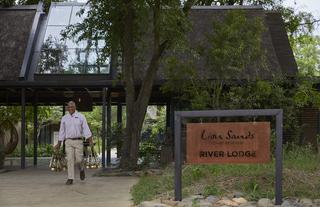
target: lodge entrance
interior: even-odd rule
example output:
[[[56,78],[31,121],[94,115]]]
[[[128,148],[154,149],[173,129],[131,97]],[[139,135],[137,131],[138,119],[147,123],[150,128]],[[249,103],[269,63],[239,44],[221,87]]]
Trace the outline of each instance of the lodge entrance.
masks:
[[[21,107],[21,111],[19,123],[15,136],[19,135],[18,142],[15,147],[20,148],[20,168],[24,169],[32,164],[32,166],[39,166],[39,161],[38,156],[39,144],[44,143],[46,139],[53,139],[40,137],[39,128],[40,124],[38,118],[38,108],[41,106],[57,106],[61,107],[61,118],[65,113],[65,106],[68,101],[72,100],[76,102],[77,108],[80,112],[92,111],[93,107],[97,106],[101,107],[101,131],[97,132],[101,137],[101,142],[99,144],[101,151],[101,164],[103,168],[111,166],[111,146],[112,132],[111,119],[116,119],[117,124],[121,126],[124,119],[125,103],[125,93],[122,85],[112,85],[111,81],[81,81],[77,82],[71,81],[56,82],[48,81],[27,82],[23,81],[17,82],[9,82],[0,86],[0,106],[14,106]],[[173,116],[171,104],[165,96],[159,95],[160,91],[156,89],[151,96],[150,105],[166,105],[167,120],[165,125],[169,126],[173,124]],[[32,107],[32,129],[30,127],[30,123],[28,130],[33,130],[32,137],[27,137],[26,117],[27,107]],[[33,159],[30,162],[30,157],[26,157],[26,148],[28,140],[32,140]],[[116,107],[116,117],[112,117],[111,108]],[[52,136],[52,133],[47,133],[47,136]],[[53,130],[58,131],[59,126],[54,126],[58,129]]]

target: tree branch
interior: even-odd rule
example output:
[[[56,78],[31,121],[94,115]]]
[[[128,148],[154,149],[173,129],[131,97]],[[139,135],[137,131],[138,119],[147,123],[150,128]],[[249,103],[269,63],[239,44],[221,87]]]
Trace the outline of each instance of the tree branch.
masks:
[[[315,19],[314,21],[302,23],[298,25],[300,26],[307,25],[312,25],[316,23],[319,23],[320,21],[320,19]]]
[[[147,68],[144,78],[143,77],[141,88],[138,95],[136,102],[136,107],[139,107],[138,113],[144,113],[150,97],[151,95],[153,83],[159,66],[160,59],[164,53],[165,49],[169,46],[171,40],[167,39],[161,42],[160,37],[159,19],[160,11],[161,10],[160,1],[156,1],[154,9],[153,24],[154,27],[153,32],[153,54],[150,62]],[[199,0],[187,0],[184,5],[183,10],[184,13],[187,17],[192,7]],[[141,116],[144,114],[140,114]]]
[[[187,0],[184,5],[183,9],[183,13],[184,12],[186,16],[188,15],[192,7],[193,6],[198,2],[200,1],[198,0]]]

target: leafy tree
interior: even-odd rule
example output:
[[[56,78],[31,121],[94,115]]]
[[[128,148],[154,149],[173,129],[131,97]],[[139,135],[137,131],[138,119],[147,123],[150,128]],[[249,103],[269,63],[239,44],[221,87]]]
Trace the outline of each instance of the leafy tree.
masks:
[[[316,36],[306,35],[302,36],[301,36],[299,41],[297,41],[293,42],[292,46],[295,56],[299,70],[300,74],[309,78],[320,75],[320,37]]]
[[[141,0],[135,1],[128,0],[118,1],[109,0],[109,1],[93,0],[89,2],[90,8],[84,21],[70,28],[69,33],[73,36],[80,35],[79,40],[90,38],[94,40],[101,39],[105,40],[106,45],[103,51],[106,57],[113,53],[115,58],[118,54],[122,61],[121,63],[122,78],[126,91],[126,137],[123,144],[123,150],[121,160],[121,166],[127,168],[135,168],[137,161],[141,130],[153,85],[154,78],[159,67],[159,63],[165,51],[172,46],[181,42],[187,30],[187,15],[191,7],[196,2],[191,0],[185,2],[182,7],[180,0],[162,1],[158,0],[150,1]],[[141,73],[141,80],[137,76],[137,70],[136,65],[139,59],[146,53],[151,54],[151,58],[141,61],[142,65],[145,70]],[[149,32],[150,41],[146,44],[145,31]],[[138,81],[141,87],[137,88]],[[148,51],[143,54],[142,51]]]
[[[169,80],[164,87],[164,91],[179,91],[185,100],[184,101],[190,100],[192,109],[214,108],[216,109],[224,106],[223,94],[224,87],[228,81],[247,81],[251,79],[256,80],[259,73],[264,73],[267,69],[265,62],[265,52],[261,46],[261,38],[264,27],[260,18],[247,19],[243,11],[231,11],[226,14],[224,21],[213,21],[212,25],[215,29],[212,34],[205,34],[207,37],[202,46],[193,51],[195,57],[202,57],[206,63],[204,67],[206,68],[206,75],[204,75],[196,69],[193,62],[186,64],[173,57],[168,58],[167,63],[167,76]],[[250,76],[249,76],[248,66],[252,67],[254,71],[250,71]],[[185,74],[185,77],[181,78],[181,74]]]
[[[254,75],[260,73],[264,74],[267,69],[263,66],[265,63],[265,52],[261,47],[261,36],[264,31],[260,21],[252,19],[248,20],[241,12],[231,12],[226,15],[224,22],[214,22],[215,33],[207,35],[207,50],[193,51],[193,56],[200,57],[206,57],[207,61],[206,68],[209,71],[204,78],[204,74],[199,75],[193,61],[183,62],[171,57],[167,60],[167,76],[169,80],[162,89],[167,92],[176,93],[179,101],[185,104],[181,107],[186,107],[190,109],[238,109],[242,108],[249,109],[278,108],[284,108],[284,119],[285,129],[291,132],[292,135],[289,141],[297,141],[301,132],[301,126],[298,120],[298,116],[301,108],[307,106],[320,106],[320,95],[313,86],[312,79],[318,59],[317,52],[319,46],[315,45],[296,43],[301,47],[296,49],[303,55],[298,62],[300,70],[304,68],[309,75],[307,80],[304,75],[298,75],[296,84],[278,74],[272,74],[271,71],[266,71],[272,76],[272,81],[263,81]],[[250,73],[251,77],[246,77],[249,73],[245,68],[252,66],[261,70]],[[305,41],[311,40],[305,36]],[[304,56],[310,54],[306,59]],[[211,76],[214,80],[209,80]]]
[[[176,0],[165,1],[155,0],[139,0],[135,1],[129,0],[89,0],[90,9],[86,13],[85,9],[80,13],[85,16],[85,20],[81,23],[69,27],[66,33],[67,36],[79,36],[79,40],[90,39],[95,41],[102,39],[107,43],[102,51],[104,58],[109,57],[112,53],[112,59],[113,68],[120,68],[122,83],[124,84],[126,92],[126,136],[124,140],[121,161],[121,167],[128,168],[133,168],[136,166],[142,126],[152,89],[153,83],[155,77],[164,53],[169,49],[185,44],[185,36],[189,28],[188,15],[190,10],[193,5],[234,5],[238,4],[243,5],[262,4],[268,9],[277,9],[282,12],[281,0],[265,0],[261,1],[255,0],[188,0],[184,1]],[[302,23],[307,22],[308,16],[302,18]],[[138,67],[143,69],[138,71]],[[289,17],[285,19],[291,20]]]
[[[50,35],[45,41],[42,47],[42,51],[40,55],[40,60],[38,64],[38,69],[39,73],[64,73],[63,66],[67,60],[67,57],[66,46],[60,43],[60,40],[54,39]]]
[[[15,5],[15,0],[0,0],[0,8],[1,6],[5,7],[9,7]]]

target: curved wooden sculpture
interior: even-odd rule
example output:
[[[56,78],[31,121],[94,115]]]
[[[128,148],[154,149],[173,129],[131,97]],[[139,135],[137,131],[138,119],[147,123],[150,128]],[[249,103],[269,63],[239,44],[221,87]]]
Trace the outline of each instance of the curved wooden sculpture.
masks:
[[[12,122],[8,120],[4,120],[0,125],[0,143],[3,143],[5,147],[5,154],[11,154],[15,149],[18,143],[19,139],[18,133],[16,128]]]

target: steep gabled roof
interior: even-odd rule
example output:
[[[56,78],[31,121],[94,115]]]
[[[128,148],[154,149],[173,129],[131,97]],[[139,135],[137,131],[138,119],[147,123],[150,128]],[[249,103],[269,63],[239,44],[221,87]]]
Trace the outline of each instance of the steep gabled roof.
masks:
[[[281,14],[274,12],[266,12],[262,7],[256,6],[220,6],[216,7],[194,7],[189,14],[192,26],[192,29],[188,35],[188,38],[191,43],[192,47],[199,47],[206,40],[206,36],[214,31],[214,29],[212,25],[213,21],[219,21],[223,22],[224,18],[228,11],[233,10],[242,10],[248,18],[254,18],[258,17],[262,20],[265,27],[265,31],[262,35],[262,47],[266,52],[266,58],[267,70],[260,68],[253,68],[256,66],[251,65],[242,73],[243,79],[251,78],[255,76],[254,72],[258,71],[257,77],[261,79],[271,79],[275,75],[281,74],[292,77],[296,75],[297,71],[297,65],[290,45]],[[214,75],[209,73],[206,64],[206,59],[201,58],[195,63],[197,71],[210,79],[215,79],[218,77],[210,77]],[[164,68],[161,68],[158,73],[157,80],[164,81],[167,79],[165,75]],[[189,58],[183,55],[182,55],[178,55],[184,59]],[[234,77],[235,79],[239,79],[238,77]]]
[[[266,12],[266,22],[268,26],[270,35],[271,36],[273,45],[276,53],[277,59],[279,63],[283,73],[284,73],[289,76],[293,76],[296,75],[297,71],[297,66],[291,46],[288,38],[283,19],[282,18],[280,13],[276,12]]]
[[[259,77],[263,79],[270,79],[272,74],[277,74],[281,73],[290,76],[294,76],[297,72],[297,66],[289,42],[281,15],[279,13],[263,11],[262,7],[232,6],[218,6],[216,7],[193,7],[190,13],[190,18],[192,25],[192,29],[188,35],[190,42],[193,47],[197,47],[205,39],[206,35],[213,31],[212,24],[213,20],[223,21],[225,16],[229,10],[243,10],[249,18],[258,17],[262,19],[266,29],[262,36],[262,40],[263,47],[267,52],[267,65],[271,72],[263,70],[259,70]],[[9,9],[0,9],[0,81],[5,80],[9,81],[17,80],[21,77],[33,76],[34,70],[26,71],[28,67],[26,64],[31,64],[31,56],[26,60],[26,52],[30,38],[33,34],[34,24],[36,18],[37,6],[23,6],[19,7],[13,7]],[[196,68],[207,77],[211,79],[215,78],[206,75],[208,71],[205,64],[205,60],[200,58],[196,63]],[[161,67],[157,75],[156,80],[161,82],[166,80],[163,67]],[[137,64],[136,73],[139,79],[141,79],[144,69]],[[243,74],[249,76],[257,69],[249,66]],[[150,55],[145,53],[144,57],[148,60]],[[34,38],[34,41],[42,41],[39,39]],[[37,64],[32,60],[33,67]],[[52,76],[53,81],[58,77]],[[150,40],[149,36],[146,41]],[[32,42],[31,46],[36,42]]]
[[[23,62],[34,18],[37,10],[37,6],[16,6],[18,7],[4,8],[0,8],[0,80],[18,80]]]

